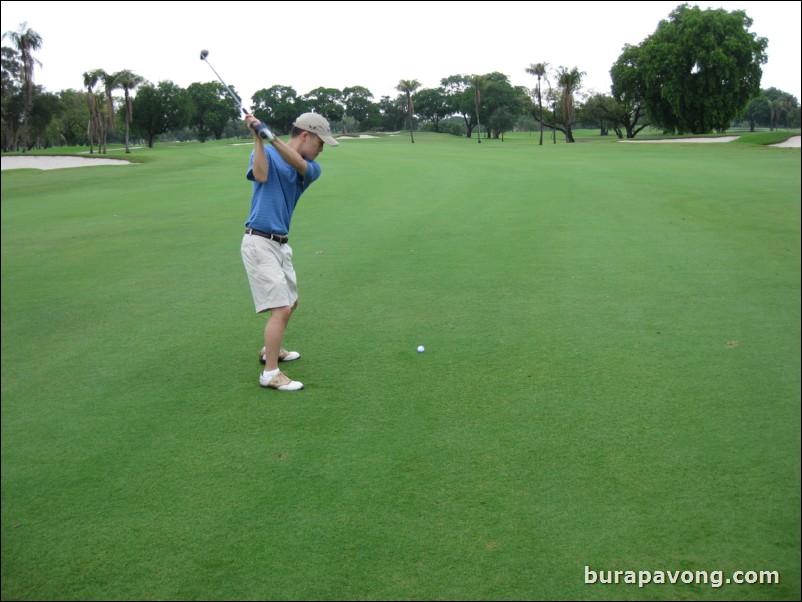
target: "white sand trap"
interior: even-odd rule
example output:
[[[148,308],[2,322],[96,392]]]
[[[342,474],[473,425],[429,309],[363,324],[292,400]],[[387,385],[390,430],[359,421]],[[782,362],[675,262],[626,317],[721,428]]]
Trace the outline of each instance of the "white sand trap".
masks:
[[[724,136],[726,137],[706,138],[688,138],[672,139],[650,140],[621,140],[618,142],[651,143],[724,143],[736,140],[739,136]],[[801,140],[802,136],[793,136],[784,142],[767,146],[775,147],[790,148],[798,148],[802,147]]]
[[[23,155],[14,155],[12,156],[1,156],[0,161],[2,171],[14,169],[33,169],[46,170],[105,165],[132,165],[133,163],[123,160],[118,159],[88,158],[61,156]]]
[[[793,136],[784,142],[776,144],[769,145],[773,147],[790,148],[802,148],[802,136]]]
[[[648,140],[620,140],[620,142],[639,143],[723,143],[730,142],[737,139],[739,136],[723,136],[725,137],[708,138],[710,137],[702,138],[690,138],[670,139]]]

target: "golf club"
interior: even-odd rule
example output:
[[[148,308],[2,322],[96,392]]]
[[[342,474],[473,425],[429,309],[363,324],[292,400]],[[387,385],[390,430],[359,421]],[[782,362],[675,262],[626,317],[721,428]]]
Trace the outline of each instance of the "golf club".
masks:
[[[241,101],[238,97],[224,81],[211,64],[209,63],[208,58],[209,51],[205,49],[202,49],[200,55],[201,60],[206,62],[212,70],[245,115],[253,115],[250,111],[243,106]],[[273,138],[272,134],[265,124],[261,123],[255,127],[255,130],[261,138],[268,140]]]

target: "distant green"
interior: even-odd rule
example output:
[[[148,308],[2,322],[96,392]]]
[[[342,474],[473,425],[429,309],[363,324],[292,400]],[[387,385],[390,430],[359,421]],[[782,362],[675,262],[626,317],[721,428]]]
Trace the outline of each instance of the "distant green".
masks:
[[[251,189],[244,176],[251,147],[241,141],[169,144],[108,155],[140,162],[132,166],[2,172],[2,600],[800,600],[800,150],[763,147],[779,135],[749,134],[727,144],[628,144],[580,131],[577,144],[538,144],[536,131],[483,142],[433,134],[346,141],[320,156],[324,176],[302,198],[290,232],[301,302],[285,341],[303,356],[284,370],[307,387],[296,393],[260,389],[257,356],[265,316],[255,316],[238,250]],[[595,571],[778,571],[779,585],[585,585],[586,566]]]

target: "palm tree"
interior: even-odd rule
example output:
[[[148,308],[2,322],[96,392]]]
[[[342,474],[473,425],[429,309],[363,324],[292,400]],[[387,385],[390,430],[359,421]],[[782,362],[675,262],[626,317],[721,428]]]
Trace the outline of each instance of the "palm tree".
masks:
[[[535,64],[531,64],[526,70],[526,72],[537,77],[538,81],[536,91],[538,102],[540,129],[540,138],[539,145],[543,145],[543,121],[542,104],[541,79],[545,76],[548,67],[548,63],[539,63]],[[547,84],[548,82],[548,78],[546,78]]]
[[[407,97],[408,114],[411,142],[414,143],[414,139],[412,131],[414,110],[414,105],[412,96],[415,91],[420,88],[421,84],[416,80],[400,80],[396,88],[397,91],[405,93]]]
[[[23,69],[21,74],[24,93],[23,126],[23,151],[28,149],[28,124],[34,89],[34,68],[37,63],[41,66],[41,62],[31,54],[40,49],[43,41],[39,33],[27,27],[27,22],[22,22],[16,32],[12,31],[5,32],[2,36],[3,40],[8,36],[19,54]]]
[[[562,113],[563,122],[565,130],[566,142],[570,143],[574,143],[571,127],[574,117],[574,92],[580,87],[582,79],[585,73],[579,71],[576,67],[569,71],[564,67],[560,67],[558,73],[558,85],[561,91]]]
[[[473,75],[474,95],[474,103],[477,121],[477,139],[478,143],[481,143],[481,130],[479,109],[481,102],[481,89],[487,86],[487,79],[483,76]]]
[[[103,120],[100,115],[97,96],[94,91],[94,86],[96,86],[101,76],[101,70],[94,70],[83,73],[83,83],[87,90],[87,100],[89,107],[89,121],[87,125],[87,136],[90,146],[90,154],[94,154],[94,140],[97,139],[98,143],[98,152],[101,153],[101,141],[104,137],[103,133],[104,127]]]
[[[136,74],[129,70],[124,70],[114,74],[114,77],[119,86],[124,90],[125,100],[125,150],[126,154],[130,154],[129,143],[129,130],[133,115],[132,104],[132,100],[130,96],[130,91],[145,81],[143,77]]]
[[[96,71],[103,82],[106,98],[106,108],[105,127],[103,130],[103,154],[107,153],[106,144],[108,131],[115,129],[115,116],[112,92],[119,87],[114,74],[110,74],[101,69]]]

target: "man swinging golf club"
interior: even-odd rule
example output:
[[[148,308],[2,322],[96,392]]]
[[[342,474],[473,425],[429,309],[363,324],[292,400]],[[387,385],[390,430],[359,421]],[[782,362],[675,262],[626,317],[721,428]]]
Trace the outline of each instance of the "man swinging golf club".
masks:
[[[303,383],[291,379],[278,369],[278,363],[296,360],[301,356],[298,352],[284,350],[282,343],[289,320],[298,306],[297,280],[292,261],[292,249],[288,243],[292,215],[301,196],[310,185],[321,176],[321,167],[315,160],[323,150],[324,143],[333,146],[340,144],[332,137],[329,122],[317,113],[303,113],[294,122],[290,138],[286,143],[275,136],[266,126],[249,114],[244,117],[253,134],[254,146],[247,172],[247,179],[253,182],[250,210],[241,247],[241,252],[257,313],[270,312],[264,331],[264,346],[259,354],[259,360],[265,365],[258,382],[263,387],[287,391],[303,389]]]

